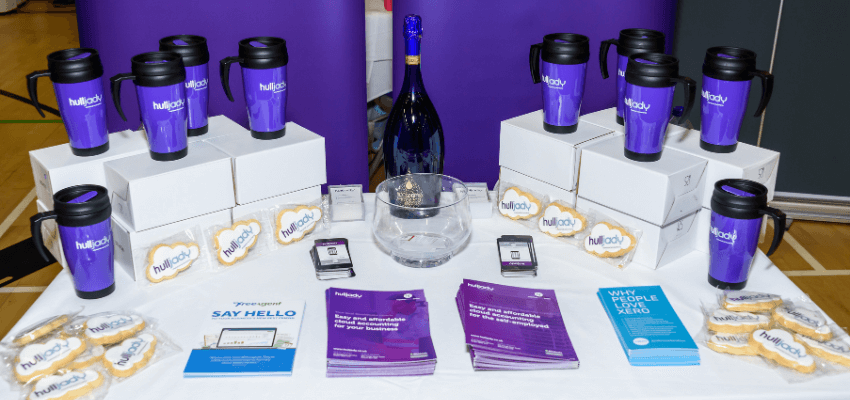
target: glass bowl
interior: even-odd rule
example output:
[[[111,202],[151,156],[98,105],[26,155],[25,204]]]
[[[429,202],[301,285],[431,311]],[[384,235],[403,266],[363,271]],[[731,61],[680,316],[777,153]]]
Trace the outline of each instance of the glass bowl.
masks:
[[[379,184],[376,189],[375,212],[372,227],[373,233],[380,244],[388,250],[393,259],[405,266],[420,268],[428,268],[440,265],[448,261],[469,239],[471,232],[471,219],[466,185],[456,178],[439,174],[408,174],[388,179]]]

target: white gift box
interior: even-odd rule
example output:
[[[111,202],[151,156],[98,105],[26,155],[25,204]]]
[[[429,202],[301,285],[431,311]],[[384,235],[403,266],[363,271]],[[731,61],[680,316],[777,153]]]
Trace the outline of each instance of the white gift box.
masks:
[[[588,146],[583,151],[581,163],[581,181],[577,194],[586,199],[643,220],[658,226],[664,226],[698,210],[702,205],[706,163],[704,159],[670,148],[664,149],[660,160],[653,162],[640,162],[627,159],[624,155],[624,136],[618,136],[611,139]]]
[[[315,186],[296,191],[282,195],[257,201],[252,203],[236,205],[231,211],[233,221],[238,221],[245,216],[251,214],[258,212],[263,212],[277,205],[292,204],[305,204],[320,199],[322,195],[321,190],[321,186]],[[267,215],[271,218],[274,216]]]
[[[624,226],[633,229],[641,230],[641,235],[633,257],[632,262],[654,269],[674,261],[695,250],[695,240],[698,235],[698,226],[696,222],[699,211],[693,212],[663,226],[659,226],[580,197],[577,200],[577,207],[586,210],[593,210],[604,214]]]
[[[196,136],[188,136],[188,142],[191,143],[201,141],[208,141],[217,138],[232,135],[246,135],[250,137],[250,132],[234,121],[223,115],[209,117],[208,122],[208,132],[202,135]]]
[[[580,122],[576,132],[568,134],[555,134],[543,130],[543,112],[540,110],[501,122],[499,165],[546,183],[570,191],[575,191],[578,175],[578,170],[582,148],[611,137],[611,130]]]
[[[236,200],[237,204],[245,204],[306,188],[326,183],[325,138],[314,133],[292,122],[287,122],[286,127],[286,135],[280,138],[271,140],[256,139],[248,135],[231,135],[205,140],[232,158],[233,171]]]
[[[206,142],[200,141],[189,144],[187,156],[179,160],[164,162],[152,160],[147,153],[123,158],[105,163],[107,185],[112,193],[113,215],[119,215],[131,230],[140,231],[225,209],[232,208],[235,204],[231,160],[229,156]]]
[[[500,169],[500,184],[504,184],[505,182],[524,187],[527,189],[549,197],[549,201],[560,200],[570,205],[575,205],[576,201],[576,192],[567,190],[533,178],[525,175],[506,167],[502,166]],[[499,195],[498,191],[495,196]]]
[[[580,122],[584,122],[601,127],[608,130],[612,131],[617,135],[625,135],[625,127],[616,122],[616,107],[612,107],[582,116],[580,118]],[[665,140],[675,137],[685,132],[685,128],[672,124],[668,124]],[[694,112],[699,112],[698,107],[691,111]]]

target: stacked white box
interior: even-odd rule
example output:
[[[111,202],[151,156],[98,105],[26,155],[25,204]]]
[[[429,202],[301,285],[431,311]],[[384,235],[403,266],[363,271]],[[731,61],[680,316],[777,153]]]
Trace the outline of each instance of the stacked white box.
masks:
[[[604,208],[603,212],[623,224],[643,231],[635,256],[636,262],[652,268],[656,268],[694,249],[693,233],[694,221],[703,201],[705,172],[708,161],[674,149],[665,149],[660,160],[655,162],[638,162],[627,159],[624,155],[624,136],[614,138],[584,148],[581,163],[581,183],[578,190],[579,208],[585,200]]]
[[[311,187],[282,195],[269,198],[246,204],[237,205],[231,210],[231,214],[233,221],[238,221],[243,217],[253,213],[264,212],[278,205],[293,204],[303,204],[318,200],[320,200],[322,195],[320,185]]]
[[[67,187],[83,184],[93,184],[107,187],[103,164],[106,162],[137,154],[148,154],[148,146],[143,132],[136,132],[128,130],[109,134],[109,150],[102,154],[86,157],[77,156],[72,153],[70,146],[66,144],[35,150],[29,153],[34,177],[37,197],[48,209],[53,210],[53,194]]]
[[[290,121],[286,126],[286,134],[282,138],[271,140],[258,140],[247,134],[230,135],[210,139],[206,141],[219,149],[232,158],[236,202],[242,205],[326,183],[325,139],[318,135]]]
[[[580,118],[580,122],[584,122],[595,125],[614,132],[615,135],[624,135],[625,131],[624,125],[621,125],[616,122],[616,107],[612,107],[582,116]],[[665,140],[666,141],[683,133],[688,129],[672,124],[668,124]],[[694,112],[698,112],[698,110],[694,110]]]
[[[107,186],[112,193],[113,216],[118,214],[131,230],[141,231],[221,210],[232,208],[235,204],[231,160],[229,156],[206,142],[199,141],[189,144],[187,156],[179,160],[164,162],[152,160],[148,154],[141,154],[112,161],[105,163]]]
[[[115,260],[134,280],[145,279],[145,261],[146,253],[152,245],[159,243],[165,243],[164,240],[185,230],[196,227],[201,237],[197,238],[202,251],[206,251],[212,245],[212,239],[205,236],[204,229],[214,226],[229,226],[231,222],[231,210],[227,209],[157,227],[140,231],[134,231],[119,215],[112,215],[112,225]]]
[[[202,135],[188,137],[188,142],[191,143],[199,141],[209,141],[221,137],[232,135],[246,135],[250,137],[250,132],[234,121],[223,115],[210,117],[208,120],[208,132]]]
[[[506,167],[500,167],[500,180],[501,184],[508,183],[524,187],[529,190],[549,197],[549,201],[560,200],[570,205],[575,205],[576,201],[576,192],[563,189],[520,173],[512,170]],[[495,196],[499,195],[498,191]]]

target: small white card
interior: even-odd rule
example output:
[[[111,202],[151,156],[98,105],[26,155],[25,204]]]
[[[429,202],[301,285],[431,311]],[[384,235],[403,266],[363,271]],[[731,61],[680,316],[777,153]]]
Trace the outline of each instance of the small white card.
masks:
[[[362,189],[362,185],[356,184],[352,185],[348,185],[328,186],[328,192],[330,195],[332,204],[357,204],[363,202]]]

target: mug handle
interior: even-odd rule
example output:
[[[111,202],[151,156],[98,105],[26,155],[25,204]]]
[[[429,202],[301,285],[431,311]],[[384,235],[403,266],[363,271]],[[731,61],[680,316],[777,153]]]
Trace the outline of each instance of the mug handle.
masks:
[[[537,84],[541,82],[539,65],[540,55],[542,48],[543,43],[538,43],[530,46],[529,62],[533,83]]]
[[[227,97],[231,102],[235,101],[232,95],[230,88],[229,82],[230,64],[237,62],[241,63],[245,61],[243,58],[237,57],[226,57],[220,61],[220,78],[225,92]]]
[[[682,76],[678,76],[670,78],[671,81],[681,83],[683,84],[685,92],[685,102],[684,109],[681,116],[679,120],[681,121],[687,119],[692,109],[695,100],[696,86],[696,82],[690,78]]]
[[[27,81],[27,85],[30,98],[34,106],[41,116],[44,118],[46,117],[40,106],[39,102],[37,100],[37,78],[42,77],[50,76],[51,74],[49,70],[43,70],[41,71],[36,71],[26,76]]]
[[[782,240],[785,230],[786,218],[786,214],[780,210],[771,207],[767,207],[759,211],[761,215],[768,215],[774,220],[774,233],[771,246],[766,254],[768,256],[772,255],[775,251]]]
[[[618,39],[610,39],[601,42],[599,56],[599,61],[602,75],[603,79],[607,79],[609,77],[607,65],[607,57],[610,46],[613,45],[619,46]]]
[[[42,222],[49,219],[57,219],[57,214],[53,211],[46,211],[48,212],[38,213],[30,218],[32,239],[35,247],[38,251],[45,261],[50,261],[43,243],[41,228]]]
[[[110,78],[111,86],[111,91],[113,99],[114,104],[119,113],[119,114],[124,121],[127,121],[121,105],[120,96],[121,82],[125,80],[132,79],[136,79],[136,77],[130,73],[124,73],[122,74],[118,74]]]
[[[774,75],[769,72],[757,70],[752,72],[751,71],[751,75],[756,76],[760,78],[762,82],[762,94],[760,102],[758,107],[753,117],[759,117],[764,111],[771,97],[773,89],[774,81]]]

